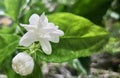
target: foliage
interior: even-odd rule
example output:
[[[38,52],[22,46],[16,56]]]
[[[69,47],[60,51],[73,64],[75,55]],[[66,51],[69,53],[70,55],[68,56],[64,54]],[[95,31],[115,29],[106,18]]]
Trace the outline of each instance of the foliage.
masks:
[[[17,35],[5,34],[0,34],[0,42],[1,40],[0,45],[0,54],[1,60],[0,58],[0,63],[9,56],[15,51],[17,46],[18,46],[19,37]]]
[[[40,58],[49,62],[61,62],[73,59],[75,58],[88,56],[95,52],[96,51],[97,51],[104,46],[105,43],[107,42],[108,34],[104,29],[94,24],[88,20],[82,17],[68,13],[55,13],[57,14],[53,14],[48,16],[50,21],[55,23],[55,24],[59,26],[59,28],[63,30],[65,34],[64,37],[62,37],[59,44],[53,44],[53,51],[52,55],[47,56],[47,55],[44,54],[39,52],[39,54],[37,54]],[[68,56],[70,57],[65,57]],[[60,20],[57,20],[58,19]]]
[[[4,1],[0,1],[0,59],[0,72],[2,72],[8,75],[8,78],[40,78],[41,74],[38,73],[41,72],[39,65],[39,61],[54,62],[61,62],[70,61],[76,58],[83,58],[91,56],[94,53],[98,52],[102,50],[113,52],[119,52],[119,46],[120,40],[119,42],[120,36],[119,38],[120,20],[119,22],[120,14],[119,8],[120,6],[120,1],[118,0],[68,0],[70,1],[64,0],[45,0],[49,2],[46,2],[45,4],[44,0],[2,0]],[[25,50],[30,51],[24,47],[24,48],[18,45],[20,38],[26,31],[21,27],[20,28],[20,23],[28,23],[29,21],[29,17],[34,13],[41,15],[44,11],[51,23],[52,21],[55,25],[59,26],[60,29],[64,31],[65,35],[60,38],[60,42],[56,44],[57,43],[51,43],[52,45],[52,49],[53,51],[51,55],[47,55],[42,52],[38,49],[33,56],[36,64],[35,68],[32,74],[26,77],[21,77],[23,76],[18,75],[12,70],[11,65],[12,58],[18,53]],[[12,22],[13,23],[5,27],[3,20],[1,23],[2,17],[8,17]],[[118,15],[118,19],[114,18],[116,17],[111,15],[113,12],[117,14]],[[109,43],[107,45],[107,43],[109,39]]]

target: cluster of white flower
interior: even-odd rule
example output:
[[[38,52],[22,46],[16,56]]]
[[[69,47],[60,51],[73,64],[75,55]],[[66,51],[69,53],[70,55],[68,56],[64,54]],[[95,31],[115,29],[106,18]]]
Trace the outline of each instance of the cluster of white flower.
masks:
[[[21,26],[23,26],[27,31],[28,32],[24,34],[19,43],[19,45],[23,46],[28,47],[33,43],[36,41],[39,41],[42,49],[44,53],[49,55],[50,54],[52,53],[52,49],[50,43],[50,41],[56,43],[60,42],[59,41],[59,36],[63,36],[64,34],[64,32],[58,29],[58,26],[56,26],[52,23],[50,23],[48,22],[48,18],[46,17],[44,13],[39,17],[39,15],[35,14],[34,14],[30,17],[29,22],[30,24],[29,25],[25,24],[21,24]],[[16,73],[21,74],[19,75],[25,76],[32,73],[32,72],[34,68],[34,62],[31,56],[25,52],[23,52],[18,54],[13,58],[12,63],[12,67]]]

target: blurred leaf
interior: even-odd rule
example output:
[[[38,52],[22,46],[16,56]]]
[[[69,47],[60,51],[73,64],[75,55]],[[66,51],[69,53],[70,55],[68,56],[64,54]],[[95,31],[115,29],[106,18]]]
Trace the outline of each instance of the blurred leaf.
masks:
[[[9,15],[15,22],[17,18],[17,17],[19,14],[20,9],[22,2],[23,1],[25,0],[4,0],[5,8],[6,6],[6,11],[7,15]]]
[[[48,13],[47,9],[43,3],[42,0],[31,0],[30,4],[29,2],[29,7],[30,9],[25,13],[27,14],[25,14],[21,17],[19,21],[23,23],[28,23],[29,18],[32,14],[37,13],[38,14],[42,14],[43,12]]]
[[[117,21],[114,23],[113,24],[110,28],[110,33],[111,35],[109,39],[108,44],[103,48],[108,52],[112,52],[113,53],[120,52],[120,21]],[[109,21],[109,23],[110,23],[110,22]]]
[[[94,0],[77,0],[76,3],[69,9],[73,9],[69,11],[73,13],[75,13],[75,14],[83,16],[89,19],[95,23],[101,25],[101,21],[102,22],[101,20],[103,19],[103,14],[104,16],[106,12],[110,6],[110,5],[113,0],[96,0],[98,1]]]
[[[77,0],[76,2],[72,7],[73,11],[72,9],[71,12],[82,15],[88,14],[93,11],[96,12],[94,11],[101,7],[105,4],[109,3],[109,2],[113,0],[96,0],[98,1],[94,0]],[[102,9],[103,11],[103,8]]]
[[[0,56],[1,60],[0,58],[0,63],[8,56],[13,53],[18,45],[19,37],[17,35],[5,34],[0,34]]]
[[[15,27],[14,26],[10,27],[2,26],[4,27],[0,28],[0,34],[13,34],[15,31]]]
[[[108,37],[108,33],[102,28],[94,24],[88,20],[82,17],[78,16],[68,13],[55,13],[57,14],[53,14],[48,16],[50,21],[55,23],[55,24],[59,26],[60,29],[64,31],[65,35],[63,36],[58,44],[52,43],[53,53],[50,55],[49,56],[44,54],[45,53],[37,52],[40,59],[50,62],[61,62],[69,60],[80,57],[84,57],[88,56],[92,54],[96,51],[100,50],[104,45],[107,41]]]
[[[3,1],[0,1],[0,10],[5,10],[5,7]]]

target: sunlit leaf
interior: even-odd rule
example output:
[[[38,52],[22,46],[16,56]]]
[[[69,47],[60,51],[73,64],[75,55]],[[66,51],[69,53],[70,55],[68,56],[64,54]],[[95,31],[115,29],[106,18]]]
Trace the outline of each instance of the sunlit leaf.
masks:
[[[53,14],[48,16],[50,21],[55,23],[55,24],[59,26],[60,29],[64,31],[65,35],[61,38],[60,42],[57,44],[52,43],[53,53],[50,55],[45,55],[44,53],[38,52],[37,52],[40,59],[50,62],[61,62],[73,59],[75,58],[88,56],[92,54],[102,48],[107,41],[108,37],[108,32],[104,31],[106,30],[94,24],[88,20],[82,17],[78,16],[68,13],[55,13],[57,14]]]
[[[25,0],[4,0],[4,2],[6,10],[6,14],[10,17],[11,17],[15,22],[18,17],[21,5],[23,4],[21,3]]]

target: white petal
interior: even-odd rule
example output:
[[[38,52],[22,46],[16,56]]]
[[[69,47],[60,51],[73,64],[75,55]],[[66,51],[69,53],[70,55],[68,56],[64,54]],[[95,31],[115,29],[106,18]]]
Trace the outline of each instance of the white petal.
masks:
[[[45,54],[49,55],[53,52],[52,51],[51,45],[49,41],[44,39],[40,39],[40,43],[43,51],[44,51]]]
[[[51,34],[51,36],[50,41],[56,43],[60,42],[59,41],[59,36],[57,35]]]
[[[29,23],[32,25],[37,25],[40,18],[38,14],[34,14],[30,16],[32,17],[29,18]]]
[[[19,43],[19,45],[28,47],[30,45],[37,40],[36,35],[32,32],[27,32],[21,39]]]
[[[55,31],[58,30],[58,26],[51,26],[49,25],[44,27],[41,29],[45,31],[44,32],[50,33]]]
[[[24,24],[19,24],[27,30],[28,31],[33,30],[37,27],[36,26]]]
[[[40,17],[40,22],[43,22],[48,23],[48,18],[46,17],[44,11]]]
[[[44,27],[44,29],[51,30],[57,30],[58,28],[58,26],[56,26],[52,23],[48,23],[46,27]]]
[[[54,23],[48,23],[47,26],[52,27],[58,29],[58,27],[57,25],[56,27]]]
[[[52,32],[52,34],[57,34],[55,35],[63,36],[64,34],[64,32],[60,30],[55,30],[57,31]]]
[[[64,34],[64,32],[60,30],[57,30],[50,33],[50,38],[48,39],[52,42],[57,43],[59,42],[59,36],[63,36]]]

